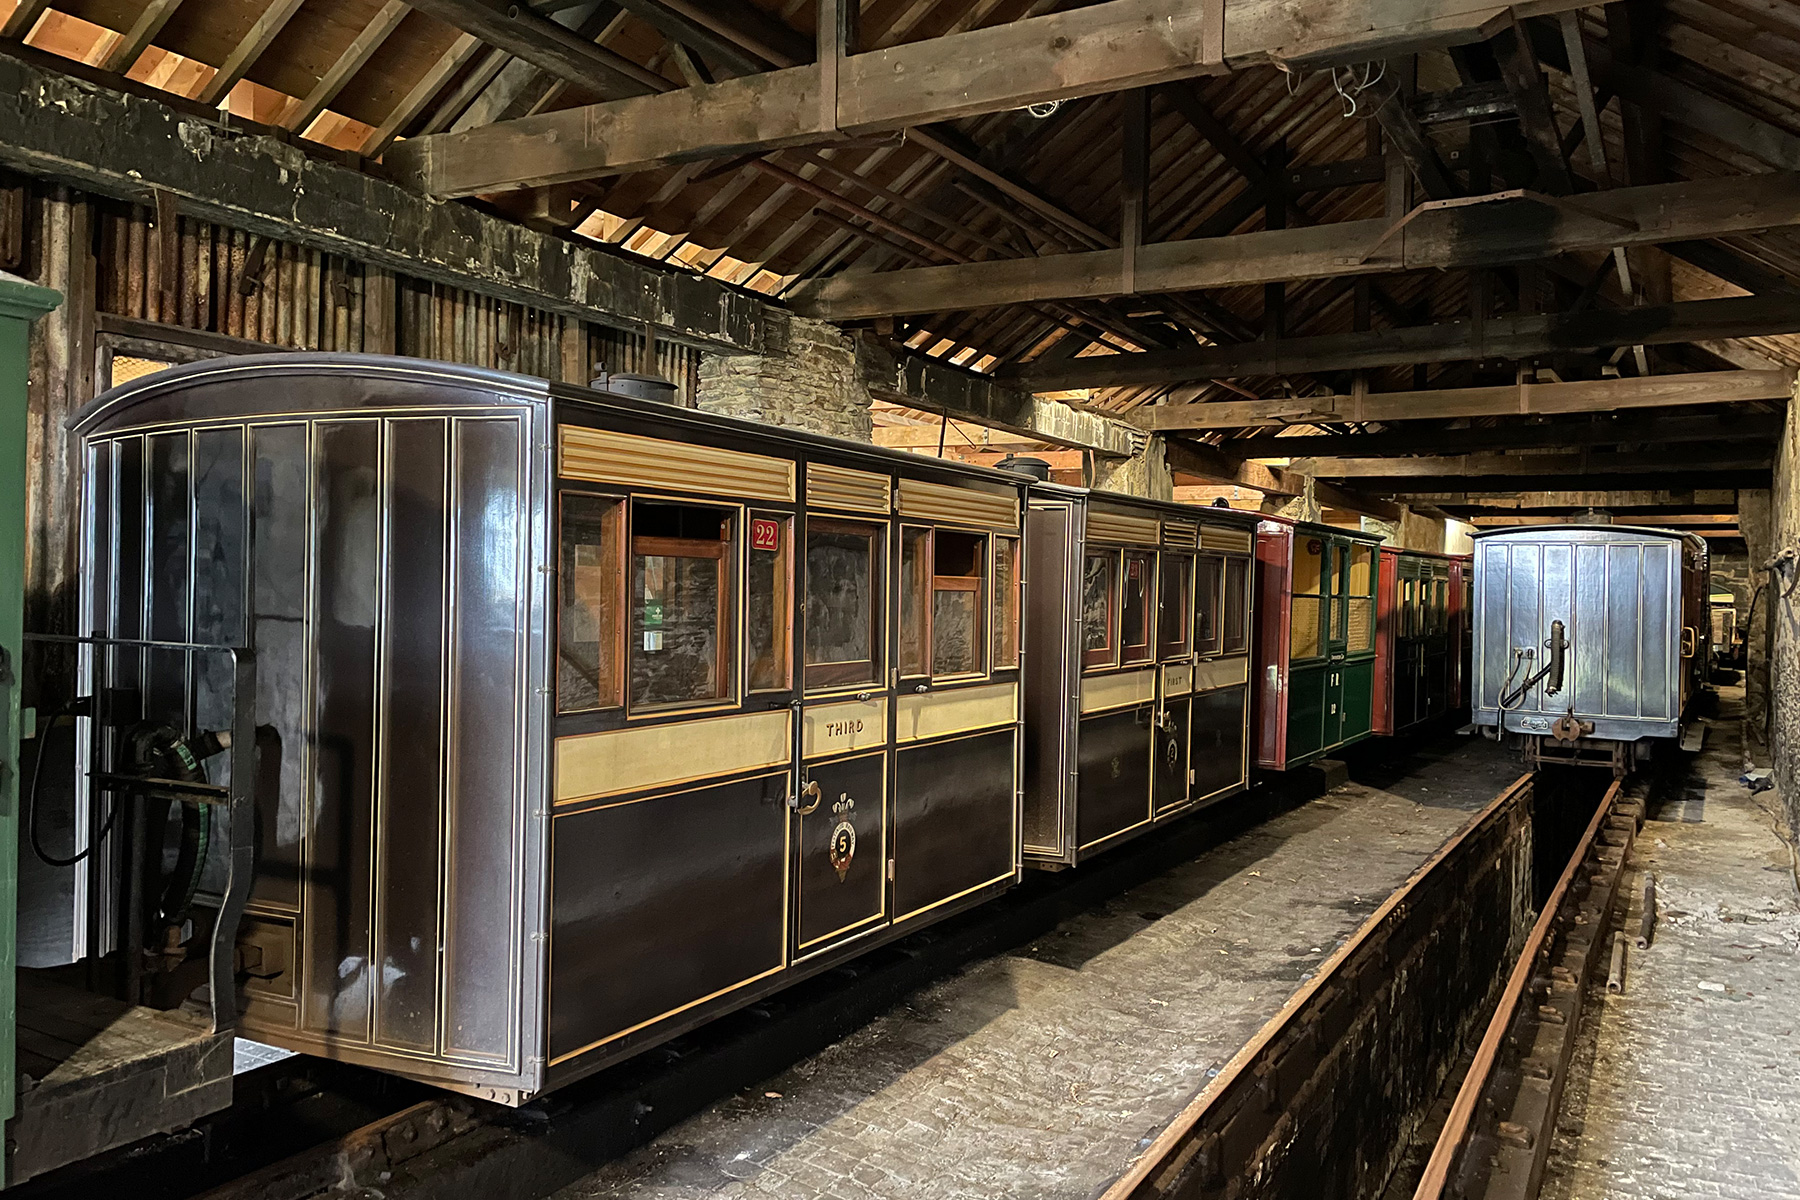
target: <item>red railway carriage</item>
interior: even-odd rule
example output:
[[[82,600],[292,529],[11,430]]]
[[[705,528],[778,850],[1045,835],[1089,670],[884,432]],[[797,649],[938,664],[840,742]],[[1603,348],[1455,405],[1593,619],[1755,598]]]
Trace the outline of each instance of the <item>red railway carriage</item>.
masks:
[[[1469,651],[1467,594],[1471,560],[1468,555],[1448,555],[1383,546],[1380,552],[1377,604],[1376,666],[1373,729],[1378,736],[1402,733],[1467,705],[1467,663]]]

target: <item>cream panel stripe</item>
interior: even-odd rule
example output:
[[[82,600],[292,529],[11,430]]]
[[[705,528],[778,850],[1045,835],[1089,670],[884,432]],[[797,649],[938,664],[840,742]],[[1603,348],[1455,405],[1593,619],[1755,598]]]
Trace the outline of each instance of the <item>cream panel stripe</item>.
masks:
[[[1248,671],[1248,655],[1235,658],[1197,663],[1194,669],[1194,691],[1202,691],[1246,683]]]
[[[851,700],[805,708],[802,733],[804,757],[811,758],[886,745],[887,736],[887,701],[885,697],[866,701]]]
[[[1251,550],[1252,536],[1248,530],[1209,527],[1203,527],[1201,531],[1201,544],[1203,549],[1227,552],[1238,552],[1247,553]]]
[[[903,478],[899,484],[899,511],[902,517],[1012,530],[1018,528],[1020,523],[1018,495],[1014,494],[1000,495],[966,488]]]
[[[1192,664],[1173,664],[1164,667],[1163,690],[1165,697],[1175,697],[1187,694],[1192,688],[1194,670]]]
[[[1135,672],[1084,678],[1081,686],[1080,711],[1084,714],[1134,704],[1147,703],[1155,698],[1155,668],[1146,668]]]
[[[717,717],[681,723],[639,727],[560,738],[554,744],[555,797],[558,804],[591,799],[786,764],[791,756],[791,713],[783,711]]]
[[[1087,519],[1087,540],[1155,546],[1159,542],[1160,523],[1156,518],[1141,517],[1090,508]]]
[[[559,427],[559,475],[568,478],[629,486],[644,486],[739,498],[792,502],[796,495],[796,465],[791,461],[697,445],[564,424]]]
[[[825,464],[809,463],[806,472],[806,497],[808,506],[864,512],[871,512],[886,515],[891,512],[892,482],[888,477]]]
[[[1017,711],[1017,684],[1002,683],[935,693],[902,695],[897,702],[897,742],[906,742],[1006,725],[1015,722]]]

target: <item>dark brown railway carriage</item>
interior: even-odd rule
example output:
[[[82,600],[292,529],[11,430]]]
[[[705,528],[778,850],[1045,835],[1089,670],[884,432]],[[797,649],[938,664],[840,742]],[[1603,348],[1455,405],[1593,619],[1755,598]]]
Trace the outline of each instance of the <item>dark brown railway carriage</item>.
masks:
[[[1009,886],[1019,877],[1019,600],[1024,482],[1015,477],[497,373],[413,360],[284,354],[172,368],[100,398],[79,421],[88,461],[85,627],[131,637],[142,613],[227,609],[257,653],[259,778],[256,883],[242,927],[244,1028],[259,1039],[518,1103]]]
[[[1247,782],[1248,674],[1253,622],[1250,578],[1254,515],[1226,509],[1188,507],[1041,483],[1032,488],[1028,529],[1032,585],[1027,592],[1025,844],[1026,862],[1047,867],[1069,866],[1179,814],[1243,790]]]

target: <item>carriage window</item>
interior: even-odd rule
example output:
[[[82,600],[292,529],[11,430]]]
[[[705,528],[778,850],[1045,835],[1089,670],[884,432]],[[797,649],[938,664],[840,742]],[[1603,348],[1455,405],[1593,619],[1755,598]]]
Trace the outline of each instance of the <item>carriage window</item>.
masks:
[[[994,543],[993,587],[994,591],[992,665],[995,670],[1010,669],[1018,665],[1020,595],[1018,565],[1018,538],[995,538]]]
[[[1244,557],[1233,557],[1226,560],[1222,630],[1222,651],[1227,654],[1244,652],[1249,645],[1248,608],[1249,560]]]
[[[1191,621],[1189,590],[1194,559],[1191,555],[1165,554],[1162,561],[1158,624],[1160,635],[1159,657],[1166,659],[1183,657],[1188,653]]]
[[[1215,554],[1201,555],[1197,565],[1196,599],[1197,617],[1196,652],[1203,656],[1217,654],[1221,647],[1221,598],[1223,579],[1223,558]]]
[[[881,669],[876,648],[880,637],[879,607],[882,594],[881,560],[884,527],[868,523],[830,520],[807,521],[805,634],[806,682],[809,687],[878,682]]]
[[[928,649],[930,645],[930,608],[928,602],[932,566],[931,529],[907,527],[902,530],[900,594],[900,667],[902,676],[910,677],[925,676],[931,673]]]
[[[1367,545],[1356,545],[1350,549],[1347,592],[1346,639],[1348,652],[1367,651],[1373,647],[1374,623],[1375,548]]]
[[[1115,612],[1114,597],[1114,565],[1117,560],[1114,554],[1101,552],[1087,555],[1084,565],[1082,593],[1082,661],[1084,666],[1109,665],[1114,661]]]
[[[1148,662],[1152,658],[1150,598],[1154,571],[1154,556],[1144,552],[1129,551],[1124,554],[1124,571],[1120,628],[1124,663]]]
[[[623,503],[617,499],[568,491],[561,498],[559,566],[560,603],[556,681],[559,712],[570,713],[618,706],[622,701],[621,609],[623,601]]]
[[[1321,597],[1325,589],[1326,549],[1324,541],[1318,538],[1302,538],[1297,535],[1294,542],[1291,611],[1290,656],[1294,661],[1320,656],[1323,636],[1322,623],[1324,601]]]
[[[733,515],[725,510],[690,505],[636,502],[632,514],[632,622],[630,646],[630,687],[633,708],[662,708],[727,700],[733,695],[731,598]]]
[[[746,604],[746,633],[748,662],[748,686],[751,691],[787,690],[791,685],[791,558],[792,518],[780,514],[754,514],[750,516]]]
[[[976,674],[983,672],[986,643],[984,580],[987,549],[986,535],[939,531],[935,534],[931,621],[932,671],[938,676]]]

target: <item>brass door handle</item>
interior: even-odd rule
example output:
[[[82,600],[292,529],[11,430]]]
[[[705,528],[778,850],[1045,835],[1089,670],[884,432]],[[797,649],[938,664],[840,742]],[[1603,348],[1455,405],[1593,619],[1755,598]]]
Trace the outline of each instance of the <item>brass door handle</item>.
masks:
[[[815,781],[809,780],[802,787],[799,796],[792,802],[798,815],[804,816],[810,814],[818,808],[822,798],[822,794],[819,784]],[[810,799],[810,804],[801,805],[800,800]]]

